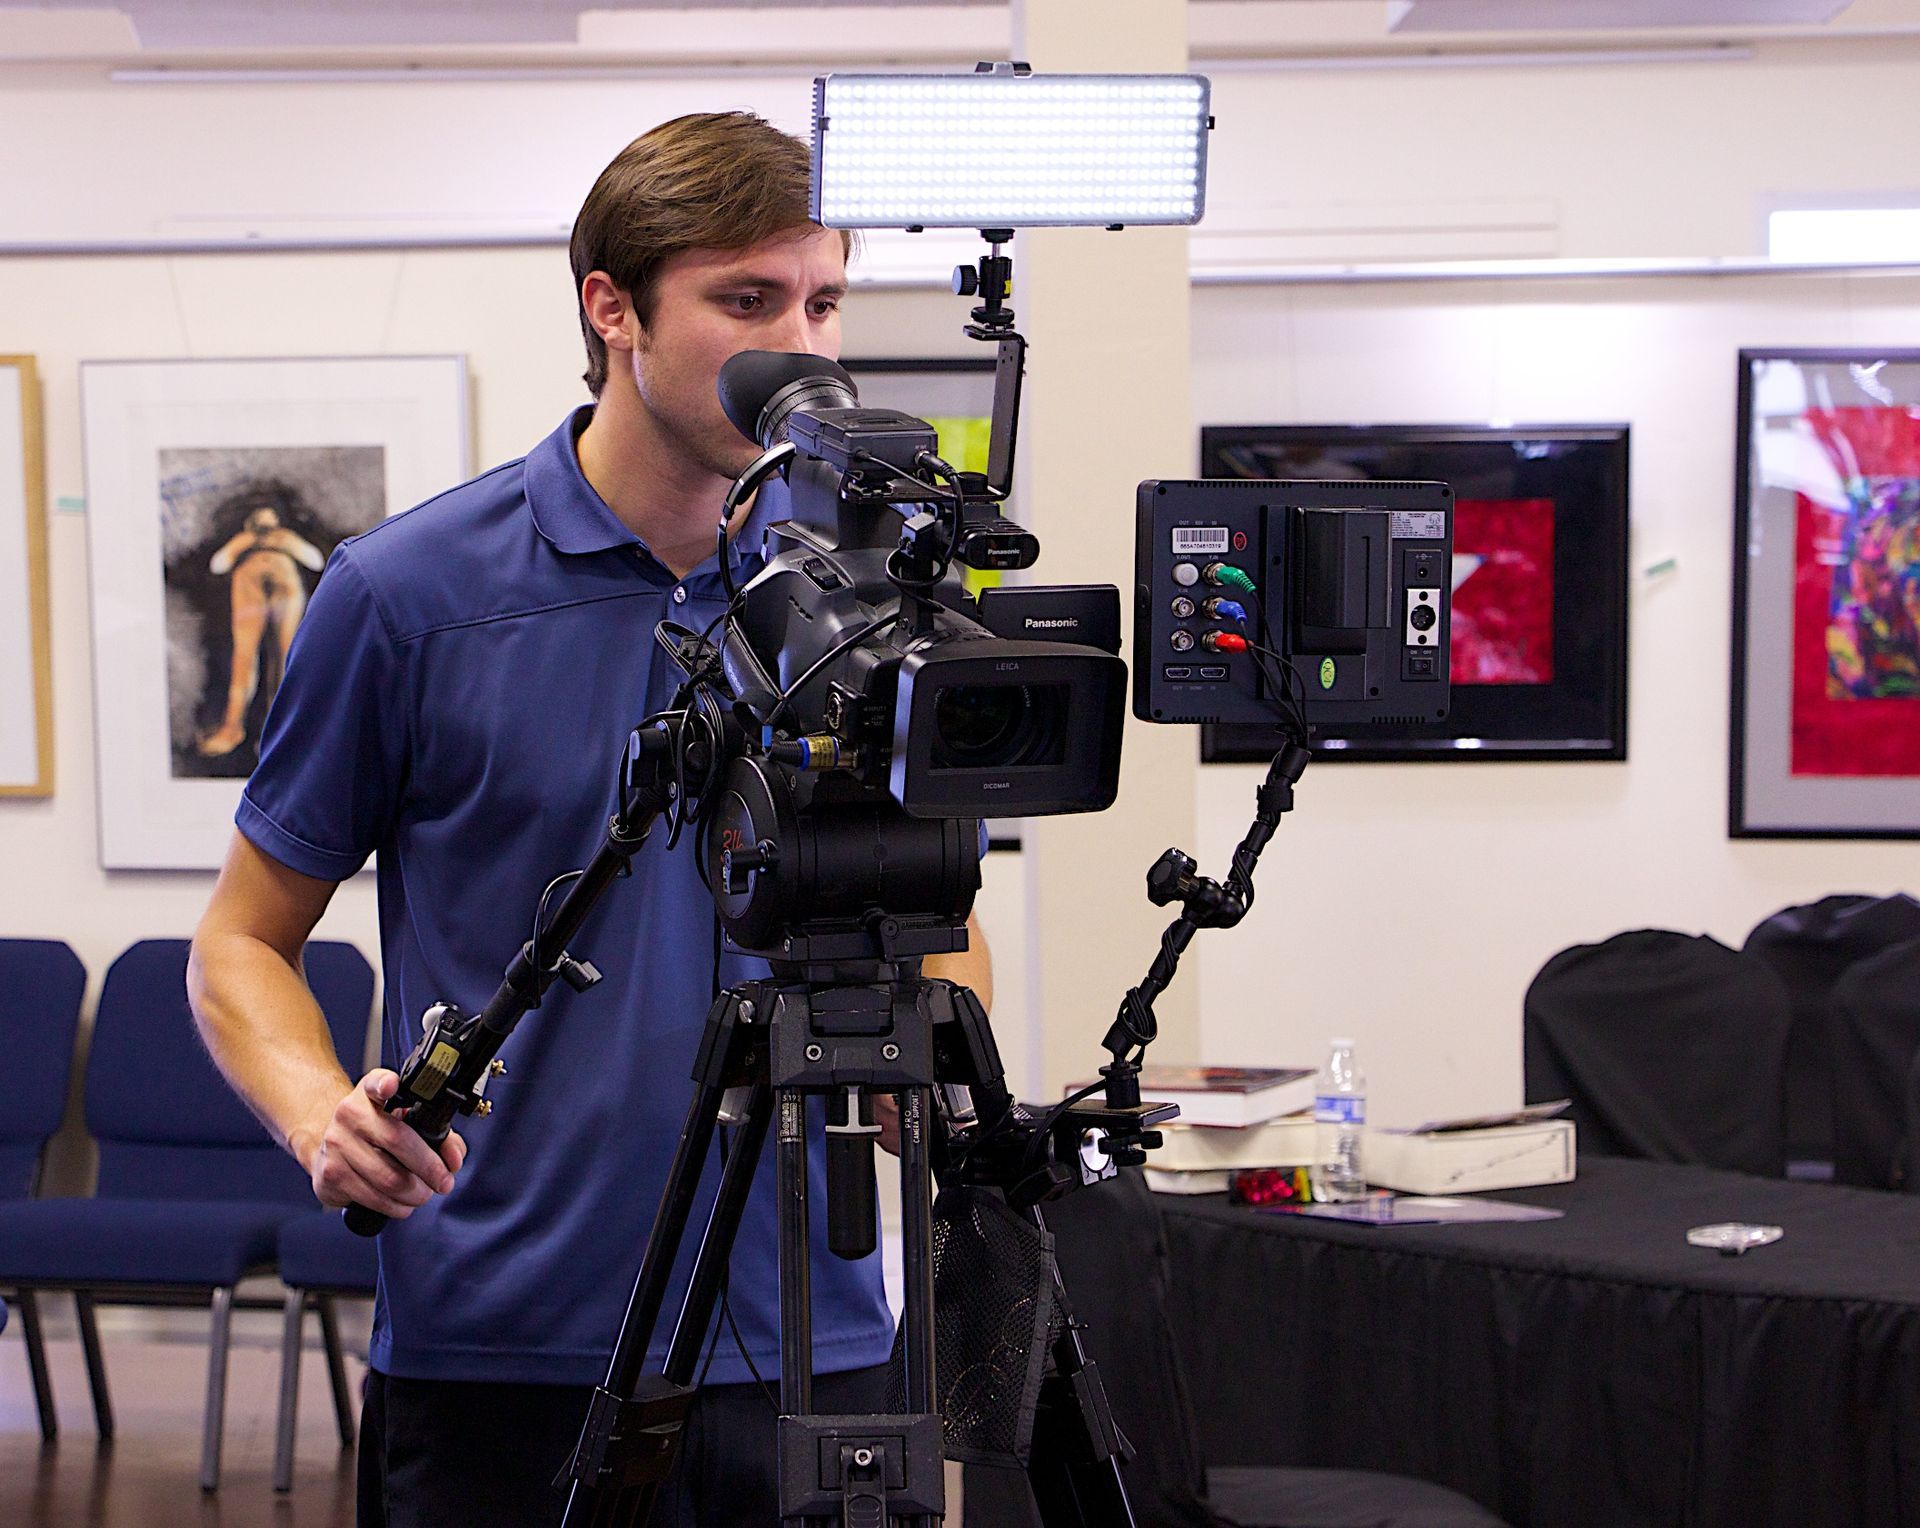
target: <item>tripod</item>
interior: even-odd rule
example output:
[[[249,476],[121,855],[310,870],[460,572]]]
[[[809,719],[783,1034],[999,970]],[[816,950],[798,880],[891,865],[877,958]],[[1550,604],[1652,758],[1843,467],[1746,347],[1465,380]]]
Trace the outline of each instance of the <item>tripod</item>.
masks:
[[[1062,1187],[1068,1170],[1047,1147],[1104,1127],[1125,1138],[1172,1111],[1149,1104],[1115,1111],[1099,1105],[1061,1111],[1044,1141],[1007,1093],[987,1017],[970,989],[920,974],[921,956],[957,947],[958,927],[942,920],[885,920],[874,933],[796,933],[772,977],[723,992],[710,1009],[695,1068],[695,1091],[605,1383],[596,1389],[572,1467],[567,1528],[643,1525],[672,1466],[696,1369],[754,1172],[770,1129],[775,1133],[782,1341],[779,1494],[783,1528],[936,1524],[944,1513],[943,1439],[935,1386],[932,1180],[998,1182],[1038,1228],[1037,1193]],[[806,1097],[828,1097],[829,1245],[840,1255],[862,1256],[874,1246],[871,1095],[889,1090],[900,1095],[904,1292],[903,1349],[904,1413],[826,1416],[812,1411]],[[1048,1528],[1105,1528],[1134,1522],[1119,1472],[1123,1449],[1095,1365],[1087,1358],[1051,1266],[1049,1292],[1060,1308],[1039,1400],[1030,1478]],[[641,1376],[716,1127],[723,1117],[740,1121],[659,1376]],[[935,1090],[958,1107],[956,1132],[932,1105]],[[887,946],[878,961],[866,954],[876,936]]]

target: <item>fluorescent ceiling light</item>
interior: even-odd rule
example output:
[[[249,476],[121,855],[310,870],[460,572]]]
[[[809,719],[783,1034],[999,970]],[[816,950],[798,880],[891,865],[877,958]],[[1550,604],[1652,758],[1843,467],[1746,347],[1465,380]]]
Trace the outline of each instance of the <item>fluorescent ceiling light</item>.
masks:
[[[1823,23],[1845,9],[1850,0],[1389,0],[1387,29],[1393,34],[1504,31],[1654,29],[1682,26],[1740,27]]]
[[[1204,210],[1209,81],[1195,75],[1033,75],[1003,65],[975,74],[829,74],[815,80],[813,214],[825,226],[857,228],[1003,228],[1196,223]]]
[[[1769,218],[1769,253],[1772,259],[1794,261],[1887,261],[1920,260],[1920,207],[1897,208],[1810,209],[1774,211]]]

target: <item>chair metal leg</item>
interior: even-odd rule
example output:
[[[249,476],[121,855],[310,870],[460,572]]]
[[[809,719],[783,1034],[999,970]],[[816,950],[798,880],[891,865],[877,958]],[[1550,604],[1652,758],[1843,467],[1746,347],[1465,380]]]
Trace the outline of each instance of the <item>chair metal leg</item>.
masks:
[[[95,1307],[91,1292],[76,1289],[75,1298],[77,1321],[85,1358],[98,1435],[105,1442],[114,1437],[115,1425],[110,1392],[97,1327]]]
[[[315,1297],[320,1319],[336,1414],[337,1426],[343,1450],[351,1448],[354,1442],[355,1426],[340,1340],[334,1300],[330,1295],[321,1294]]]
[[[295,1438],[305,1299],[304,1290],[288,1289],[285,1299],[279,1399],[277,1417],[273,1488],[277,1492],[290,1492]]]
[[[200,1484],[203,1492],[211,1493],[217,1489],[220,1464],[233,1292],[232,1287],[221,1287],[213,1291],[207,1391]]]
[[[19,1309],[40,1426],[44,1442],[52,1443],[58,1436],[58,1427],[35,1291],[26,1287],[16,1290],[15,1299]]]

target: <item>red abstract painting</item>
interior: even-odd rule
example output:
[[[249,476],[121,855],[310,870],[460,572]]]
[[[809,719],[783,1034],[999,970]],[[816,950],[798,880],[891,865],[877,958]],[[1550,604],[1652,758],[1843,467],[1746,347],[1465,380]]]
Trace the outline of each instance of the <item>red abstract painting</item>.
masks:
[[[1552,499],[1462,500],[1456,506],[1454,537],[1450,675],[1453,683],[1488,685],[1548,684],[1554,678],[1554,503]]]
[[[1795,776],[1920,777],[1920,417],[1907,408],[1809,409],[1805,417],[1847,488],[1846,504],[1835,507],[1797,495],[1792,663],[1791,770]]]

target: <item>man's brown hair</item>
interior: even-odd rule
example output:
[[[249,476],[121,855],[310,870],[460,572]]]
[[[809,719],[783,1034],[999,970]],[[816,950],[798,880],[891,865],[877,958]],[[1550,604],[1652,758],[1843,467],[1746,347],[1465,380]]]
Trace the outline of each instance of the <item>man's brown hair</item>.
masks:
[[[608,377],[608,349],[590,322],[580,295],[585,277],[603,270],[628,297],[643,324],[651,321],[652,288],[663,265],[674,255],[695,248],[739,249],[809,226],[810,153],[807,145],[750,112],[687,114],[657,126],[624,148],[599,176],[576,218],[570,241],[570,258],[589,364],[583,378],[597,399]]]

